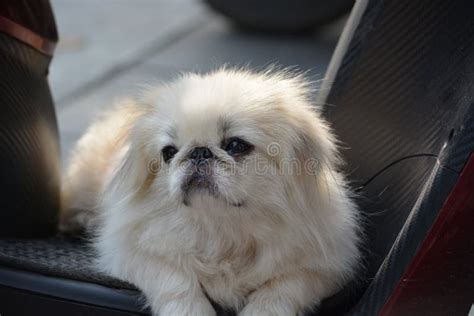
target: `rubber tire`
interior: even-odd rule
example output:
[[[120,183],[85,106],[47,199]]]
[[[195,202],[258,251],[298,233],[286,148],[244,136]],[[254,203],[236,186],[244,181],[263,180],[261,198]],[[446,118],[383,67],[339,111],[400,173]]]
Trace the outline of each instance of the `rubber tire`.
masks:
[[[246,0],[204,0],[208,5],[217,12],[229,18],[239,26],[256,31],[276,33],[296,33],[310,31],[341,16],[350,10],[354,4],[354,0]]]

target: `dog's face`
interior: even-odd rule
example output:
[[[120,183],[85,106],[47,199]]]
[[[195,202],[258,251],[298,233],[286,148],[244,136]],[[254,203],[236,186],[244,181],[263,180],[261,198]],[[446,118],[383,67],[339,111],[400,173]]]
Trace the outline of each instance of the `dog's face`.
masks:
[[[167,86],[160,89],[148,97],[149,109],[135,127],[130,150],[130,164],[142,169],[146,167],[147,171],[134,173],[138,178],[134,183],[142,188],[137,191],[149,196],[158,192],[187,207],[193,208],[241,208],[262,209],[278,207],[287,208],[288,199],[297,198],[297,187],[308,179],[314,179],[323,164],[333,163],[334,149],[325,124],[308,102],[306,89],[299,79],[277,76],[259,75],[243,72],[218,71],[204,76],[188,75]]]

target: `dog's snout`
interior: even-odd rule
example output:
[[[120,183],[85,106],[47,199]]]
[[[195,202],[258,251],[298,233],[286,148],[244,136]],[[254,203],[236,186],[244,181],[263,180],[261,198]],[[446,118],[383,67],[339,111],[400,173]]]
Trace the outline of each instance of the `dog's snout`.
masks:
[[[201,160],[213,158],[214,156],[211,150],[207,147],[196,147],[190,152],[189,157],[190,159],[195,160]]]

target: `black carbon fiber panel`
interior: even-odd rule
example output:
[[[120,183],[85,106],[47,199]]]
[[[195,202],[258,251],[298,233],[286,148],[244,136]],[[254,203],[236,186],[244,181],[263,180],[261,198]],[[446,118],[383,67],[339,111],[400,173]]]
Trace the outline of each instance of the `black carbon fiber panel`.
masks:
[[[345,148],[343,153],[348,163],[347,173],[362,194],[360,203],[367,221],[367,278],[373,279],[368,289],[351,314],[364,315],[376,315],[413,256],[443,203],[474,146],[473,120],[474,82],[474,2],[465,0],[447,1],[374,0],[368,3],[367,8],[353,35],[347,50],[338,52],[341,58],[340,67],[333,67],[322,90],[326,91],[333,82],[331,91],[319,101],[336,106],[328,108],[328,117]]]
[[[351,179],[361,184],[389,163],[408,156],[420,154],[438,154],[454,125],[460,103],[455,97],[463,97],[466,93],[459,93],[460,85],[463,79],[458,77],[469,68],[466,55],[454,60],[450,57],[459,43],[454,43],[455,34],[467,27],[461,23],[449,32],[440,32],[449,26],[450,16],[455,17],[457,13],[452,3],[468,1],[425,1],[379,1],[379,5],[371,8],[364,19],[356,37],[347,54],[326,102],[337,106],[328,108],[328,115],[337,134],[348,148],[344,153],[350,163]],[[473,43],[461,43],[465,50]]]
[[[59,158],[57,126],[53,104],[47,80],[47,74],[50,58],[43,55],[34,49],[0,32],[0,188],[2,195],[0,202],[0,236],[14,236],[29,237],[51,235],[56,232],[56,221],[59,205]]]

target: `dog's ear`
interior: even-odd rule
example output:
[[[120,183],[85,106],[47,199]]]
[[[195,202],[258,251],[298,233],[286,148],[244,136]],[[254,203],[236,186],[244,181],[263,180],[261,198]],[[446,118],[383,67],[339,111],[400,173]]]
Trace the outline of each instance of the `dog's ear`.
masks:
[[[140,131],[136,130],[132,130],[128,144],[124,149],[121,160],[115,173],[111,181],[106,190],[112,194],[118,194],[120,198],[139,199],[147,194],[161,166],[160,156],[153,158],[148,152],[147,144],[152,143],[147,141]]]
[[[302,192],[311,196],[313,200],[327,193],[327,186],[334,182],[339,178],[336,172],[341,162],[337,148],[337,142],[329,127],[328,123],[322,119],[319,113],[308,110],[306,114],[298,117],[294,124],[293,129],[296,135],[295,140],[292,145],[296,157],[300,166],[300,172],[293,177]]]
[[[317,115],[313,115],[304,118],[304,120],[296,127],[297,133],[297,140],[294,144],[294,149],[297,157],[307,164],[307,168],[316,167],[315,172],[322,168],[328,168],[332,169],[337,167],[341,162],[336,145],[336,140],[329,127],[328,123],[326,122]]]

